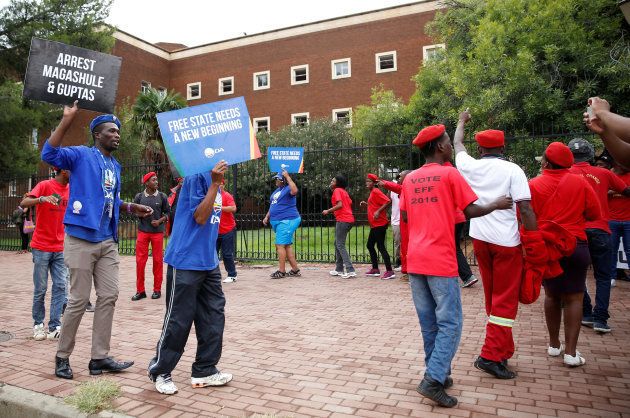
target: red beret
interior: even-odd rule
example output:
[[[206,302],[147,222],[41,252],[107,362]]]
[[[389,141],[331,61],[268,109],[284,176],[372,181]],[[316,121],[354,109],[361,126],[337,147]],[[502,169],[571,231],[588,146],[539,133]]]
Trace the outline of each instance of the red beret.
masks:
[[[142,179],[142,184],[144,184],[154,176],[156,176],[156,173],[154,172],[150,172],[146,174],[145,174]]]
[[[428,143],[441,137],[445,132],[445,126],[441,124],[426,127],[421,130],[415,138],[412,143],[420,148],[422,148]]]
[[[500,147],[504,145],[504,132],[499,130],[487,130],[479,132],[475,135],[476,142],[482,147],[487,148],[491,148]]]
[[[378,176],[374,174],[370,173],[368,173],[367,176],[368,179],[374,182],[377,182],[378,180]]]
[[[545,152],[545,156],[548,161],[554,164],[564,168],[569,168],[573,165],[574,161],[574,156],[569,147],[564,144],[560,142],[551,142]]]

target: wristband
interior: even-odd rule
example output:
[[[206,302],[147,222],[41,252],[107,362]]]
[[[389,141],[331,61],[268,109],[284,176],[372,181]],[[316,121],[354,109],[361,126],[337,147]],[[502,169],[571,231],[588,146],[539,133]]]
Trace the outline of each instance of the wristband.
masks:
[[[131,207],[132,203],[128,203],[127,206],[127,213],[130,213],[128,214],[132,213],[132,209]]]
[[[44,196],[40,196],[38,199],[38,201],[41,205],[42,202],[43,204],[42,199]]]

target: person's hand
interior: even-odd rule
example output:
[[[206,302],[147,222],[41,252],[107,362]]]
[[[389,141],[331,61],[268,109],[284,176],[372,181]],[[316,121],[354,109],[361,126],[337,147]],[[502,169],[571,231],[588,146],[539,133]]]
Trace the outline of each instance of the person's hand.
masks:
[[[59,201],[56,197],[51,195],[52,196],[43,196],[40,198],[40,202],[42,203],[46,202],[54,205],[58,205]]]
[[[158,220],[152,220],[151,223],[152,226],[157,228],[158,227],[160,226],[161,222]]]
[[[212,168],[211,175],[212,183],[216,183],[220,185],[223,182],[224,178],[224,174],[227,170],[228,166],[227,162],[224,160],[222,160],[217,163],[213,169]]]
[[[498,198],[494,201],[494,205],[495,203],[497,209],[501,210],[510,209],[513,207],[513,199],[509,196],[503,196]]]
[[[132,212],[137,216],[141,218],[144,218],[153,214],[153,208],[143,205],[130,203],[131,206],[132,204]]]
[[[265,216],[262,221],[263,225],[266,226],[268,225],[269,219],[267,216]]]
[[[373,214],[374,219],[378,219],[380,215],[380,210],[377,210],[374,212],[374,216]]]
[[[367,205],[367,202],[365,201],[361,201],[360,204],[360,206],[365,205]]]
[[[289,178],[289,173],[284,169],[282,169],[282,173],[281,173],[284,178],[288,180]]]
[[[328,215],[329,213],[330,212],[326,209],[322,211],[322,215]]]
[[[471,115],[468,108],[466,110],[460,113],[459,117],[459,121],[463,122],[464,124],[470,121],[471,119]]]
[[[71,107],[70,106],[64,105],[63,114],[63,118],[70,118],[70,119],[74,118],[79,109],[78,104],[78,100],[75,100]]]
[[[610,111],[610,105],[607,100],[599,98],[600,97],[592,97],[588,99],[588,104],[594,112],[596,119],[597,117],[598,112],[605,111]]]
[[[592,132],[599,135],[603,134],[605,132],[605,128],[604,124],[601,119],[595,118],[591,118],[589,114],[586,111],[583,115],[583,120],[588,129]]]

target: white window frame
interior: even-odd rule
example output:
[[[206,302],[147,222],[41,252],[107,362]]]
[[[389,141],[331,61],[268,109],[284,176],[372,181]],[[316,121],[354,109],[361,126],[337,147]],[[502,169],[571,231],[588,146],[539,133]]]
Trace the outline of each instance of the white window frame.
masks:
[[[271,71],[268,70],[264,71],[253,73],[253,90],[260,90],[269,89],[271,84],[270,72]],[[257,79],[258,75],[259,77],[261,75],[266,75],[267,77],[267,85],[265,86],[258,86]]]
[[[430,52],[431,51],[441,49],[446,49],[446,45],[442,43],[442,44],[427,45],[423,46],[423,65],[431,59],[429,56]]]
[[[380,73],[393,72],[397,71],[397,52],[398,51],[394,50],[393,51],[389,51],[375,54],[375,61],[376,73]],[[388,55],[392,55],[393,57],[393,64],[394,64],[393,68],[385,69],[381,69],[380,62],[381,64],[381,57],[387,56]]]
[[[167,88],[165,87],[161,86],[156,89],[158,93],[161,97],[165,97],[167,94]]]
[[[230,76],[228,77],[224,77],[219,79],[218,82],[218,95],[221,96],[234,94],[235,90],[235,85],[234,76]],[[224,92],[222,86],[223,88],[223,82],[228,80],[232,82],[231,83],[232,88],[230,92]]]
[[[292,85],[308,84],[309,82],[309,64],[304,64],[302,65],[292,66],[290,70],[291,84]],[[296,81],[295,78],[295,71],[301,69],[306,69],[306,80],[302,81]]]
[[[16,197],[17,195],[17,181],[18,180],[14,179],[10,181],[8,185],[8,196],[11,197]]]
[[[332,79],[336,79],[349,78],[351,77],[351,58],[342,58],[344,59],[331,60],[331,75]],[[348,73],[344,75],[336,75],[335,66],[335,64],[342,63],[347,61],[348,65]]]
[[[259,130],[258,122],[261,121],[266,121],[267,123],[267,132],[269,132],[271,131],[270,122],[270,117],[268,116],[263,117],[253,118],[253,124],[255,133],[257,133]]]
[[[151,82],[150,82],[143,80],[141,82],[141,92],[144,93],[150,88],[151,88]]]
[[[306,118],[306,125],[310,124],[310,113],[308,112],[304,112],[300,113],[295,113],[291,114],[291,124],[293,125],[297,125],[296,120],[296,118],[305,116]]]
[[[339,121],[338,117],[338,113],[343,112],[348,112],[348,123],[344,126],[348,127],[352,127],[352,108],[340,108],[336,109],[332,109],[332,118],[333,122],[337,122]]]
[[[195,82],[193,83],[188,83],[186,87],[187,96],[187,100],[193,100],[200,99],[201,97],[201,82]],[[199,90],[198,89],[198,94],[197,96],[193,96],[191,92],[192,88],[194,87],[197,86]]]

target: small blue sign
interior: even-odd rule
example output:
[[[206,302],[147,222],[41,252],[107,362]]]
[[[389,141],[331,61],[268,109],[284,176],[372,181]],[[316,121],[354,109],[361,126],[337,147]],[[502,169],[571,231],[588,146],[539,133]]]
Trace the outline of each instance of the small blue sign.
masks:
[[[269,167],[271,172],[280,172],[285,169],[289,173],[303,173],[303,164],[304,148],[269,147],[267,150],[267,155]]]
[[[211,170],[221,160],[225,160],[229,165],[261,157],[260,152],[253,128],[250,121],[248,111],[243,97],[230,99],[157,114],[157,118],[164,145],[170,160],[181,176],[187,176]]]

